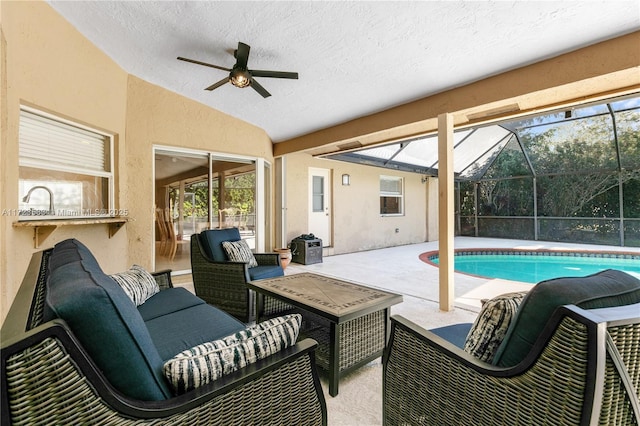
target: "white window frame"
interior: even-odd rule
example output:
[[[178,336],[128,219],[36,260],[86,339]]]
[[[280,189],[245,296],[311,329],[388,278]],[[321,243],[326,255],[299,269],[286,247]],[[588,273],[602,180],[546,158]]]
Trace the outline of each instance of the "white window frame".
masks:
[[[79,163],[75,164],[64,164],[57,162],[34,158],[29,158],[19,155],[19,167],[26,167],[49,171],[72,173],[88,176],[107,179],[107,199],[102,201],[107,204],[105,208],[81,208],[77,210],[69,211],[57,208],[54,204],[55,214],[26,214],[20,208],[18,214],[20,220],[43,220],[81,218],[127,216],[127,211],[115,211],[114,206],[115,193],[114,182],[114,136],[103,131],[30,107],[21,105],[20,110],[20,125],[22,126],[23,112],[29,115],[35,115],[47,121],[51,121],[52,127],[61,124],[78,129],[78,134],[89,132],[104,138],[104,142],[107,146],[103,148],[105,161],[102,171]],[[19,134],[19,151],[23,145]],[[20,203],[24,194],[20,192],[18,202]],[[30,181],[36,184],[42,184],[35,179]],[[19,181],[28,181],[22,178],[19,173]],[[59,185],[64,185],[64,181],[60,181]],[[73,129],[65,128],[72,133]]]
[[[382,217],[397,216],[404,216],[404,179],[403,177],[384,175],[380,175],[379,183],[380,185],[380,200],[384,197],[389,198],[399,198],[398,203],[400,211],[397,213],[384,213],[380,210],[380,214]],[[390,191],[384,191],[382,188],[382,180],[390,180],[399,182],[400,192]]]

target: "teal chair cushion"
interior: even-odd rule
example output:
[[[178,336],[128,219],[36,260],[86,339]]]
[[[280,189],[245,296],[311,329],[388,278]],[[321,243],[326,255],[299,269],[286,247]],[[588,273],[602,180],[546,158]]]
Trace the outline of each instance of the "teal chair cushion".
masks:
[[[505,367],[514,366],[523,360],[530,351],[538,337],[544,328],[546,323],[558,307],[571,304],[584,309],[604,308],[632,304],[640,302],[640,280],[624,272],[610,269],[585,277],[575,277],[559,278],[543,281],[535,285],[523,300],[515,317],[512,321],[503,341],[496,353],[493,360],[494,365]]]
[[[284,275],[284,271],[280,265],[263,265],[247,269],[249,273],[251,281],[278,277]]]
[[[205,254],[215,261],[221,262],[228,261],[228,257],[222,245],[222,241],[239,241],[241,238],[240,233],[238,228],[225,228],[221,229],[205,230],[200,233],[200,241],[201,245],[205,251]]]
[[[198,235],[202,249],[204,250],[204,254],[214,261],[221,262],[228,262],[229,258],[224,248],[222,243],[226,241],[233,242],[242,240],[238,228],[226,228],[222,229],[204,230]],[[253,267],[249,267],[248,270],[250,280],[258,280],[283,276],[284,272],[280,265],[260,265]]]
[[[457,324],[449,325],[428,330],[431,332],[460,348],[463,350],[467,336],[473,324],[471,323],[459,323]]]

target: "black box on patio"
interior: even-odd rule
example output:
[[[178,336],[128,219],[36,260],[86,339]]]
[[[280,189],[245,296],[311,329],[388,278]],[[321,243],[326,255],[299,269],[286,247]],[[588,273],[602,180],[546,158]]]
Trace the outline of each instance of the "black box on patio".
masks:
[[[317,238],[311,239],[304,239],[299,237],[292,240],[290,245],[292,256],[292,261],[298,263],[306,265],[318,263],[322,263],[322,240]]]

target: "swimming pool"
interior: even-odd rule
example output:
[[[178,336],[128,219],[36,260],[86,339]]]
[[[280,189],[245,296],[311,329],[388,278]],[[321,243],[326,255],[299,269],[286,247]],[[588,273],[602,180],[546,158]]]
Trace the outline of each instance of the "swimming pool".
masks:
[[[623,252],[586,252],[551,250],[483,249],[461,249],[455,251],[454,264],[454,271],[489,278],[496,278],[533,283],[552,278],[574,276],[586,276],[607,269],[615,269],[640,274],[640,254]],[[426,262],[437,266],[439,262],[437,251],[422,254],[420,258]]]

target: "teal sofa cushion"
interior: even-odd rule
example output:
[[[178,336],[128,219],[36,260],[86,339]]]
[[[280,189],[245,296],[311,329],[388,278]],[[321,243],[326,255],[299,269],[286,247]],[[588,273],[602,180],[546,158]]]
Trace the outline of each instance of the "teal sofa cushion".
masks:
[[[632,304],[640,302],[640,280],[624,272],[610,269],[585,277],[572,277],[552,279],[536,284],[523,300],[518,311],[509,328],[502,343],[496,352],[492,364],[504,367],[514,366],[524,359],[530,351],[545,325],[556,309],[564,305],[572,304],[584,309],[604,308]]]
[[[143,304],[138,306],[137,308],[144,321],[148,321],[154,318],[170,314],[176,311],[190,308],[194,306],[207,304],[206,302],[196,296],[185,288],[179,287],[162,290],[157,293]]]
[[[65,240],[54,247],[50,257],[47,296],[47,304],[58,318],[65,320],[97,366],[113,386],[127,396],[142,400],[164,400],[172,395],[163,376],[163,361],[157,351],[145,324],[135,305],[114,280],[104,274],[92,254],[83,244],[76,240]]]
[[[160,356],[165,361],[183,351],[206,342],[218,339],[225,336],[245,329],[245,325],[223,311],[206,304],[202,304],[178,311],[146,321],[146,326]]]
[[[226,228],[222,229],[215,229],[202,231],[199,235],[201,244],[206,253],[212,260],[220,262],[228,261],[228,257],[222,245],[222,241],[239,241],[241,238],[240,233],[238,228]]]

